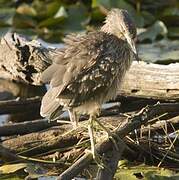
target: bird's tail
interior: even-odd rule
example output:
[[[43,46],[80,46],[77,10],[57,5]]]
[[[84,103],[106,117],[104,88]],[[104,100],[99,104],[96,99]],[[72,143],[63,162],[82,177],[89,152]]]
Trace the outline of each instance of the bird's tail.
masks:
[[[60,89],[52,88],[50,89],[49,89],[42,99],[41,105],[40,114],[42,117],[46,117],[50,120],[53,120],[58,117],[63,113],[62,108],[63,110],[63,107],[57,99],[56,97],[58,96],[58,90]]]
[[[56,119],[59,118],[62,113],[63,115],[64,110],[63,112],[63,106],[59,106],[52,114],[50,114],[49,120],[52,121],[58,120]]]

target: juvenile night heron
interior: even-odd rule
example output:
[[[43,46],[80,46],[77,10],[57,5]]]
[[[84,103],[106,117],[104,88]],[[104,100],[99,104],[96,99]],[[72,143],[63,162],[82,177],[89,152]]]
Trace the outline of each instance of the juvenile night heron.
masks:
[[[136,37],[136,27],[130,16],[126,10],[112,9],[107,16],[105,22],[100,31],[95,32],[91,32],[87,34],[68,35],[64,40],[64,49],[59,49],[54,58],[52,65],[47,68],[42,74],[42,82],[50,82],[50,88],[42,99],[41,111],[41,115],[50,119],[53,119],[59,116],[62,112],[62,110],[68,110],[69,112],[71,122],[73,123],[75,127],[77,126],[80,114],[85,114],[89,115],[89,126],[88,128],[90,136],[92,153],[95,155],[93,131],[93,121],[97,121],[99,123],[97,119],[102,104],[116,97],[117,91],[126,72],[130,67],[133,57],[138,58],[134,40]]]

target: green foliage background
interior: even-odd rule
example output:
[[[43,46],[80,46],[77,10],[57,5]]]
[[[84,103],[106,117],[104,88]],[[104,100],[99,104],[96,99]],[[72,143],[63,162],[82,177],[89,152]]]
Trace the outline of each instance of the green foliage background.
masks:
[[[136,23],[138,28],[144,28],[152,26],[157,20],[161,20],[166,26],[168,30],[167,36],[171,38],[179,38],[179,0],[0,0],[0,36],[1,36],[8,31],[14,31],[23,34],[29,35],[35,37],[39,37],[49,42],[60,42],[61,38],[66,34],[72,32],[77,32],[85,30],[92,30],[97,27],[101,24],[108,10],[114,7],[127,9],[132,15]]]

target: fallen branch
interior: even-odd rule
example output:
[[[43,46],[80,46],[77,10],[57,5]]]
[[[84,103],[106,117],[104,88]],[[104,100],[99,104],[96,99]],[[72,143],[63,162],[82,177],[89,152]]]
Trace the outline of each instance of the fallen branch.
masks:
[[[60,124],[55,121],[51,121],[49,124],[48,120],[40,119],[41,120],[30,121],[18,123],[9,124],[1,126],[0,127],[0,136],[6,136],[19,135],[28,134],[34,132],[40,131],[41,130],[46,129],[50,127],[59,125]]]
[[[2,143],[5,147],[15,151],[17,153],[28,150],[25,155],[36,155],[42,152],[42,153],[47,152],[54,149],[54,148],[58,148],[62,146],[65,147],[65,145],[68,146],[73,145],[83,137],[87,137],[86,133],[87,131],[85,127],[85,131],[83,127],[84,126],[86,125],[80,125],[81,126],[77,129],[72,131],[73,132],[68,132],[71,130],[72,126],[70,125],[63,125],[59,126],[56,126],[44,131],[29,134],[12,138],[8,140],[3,141]],[[99,118],[100,122],[105,124],[109,124],[114,127],[118,127],[120,123],[120,133],[124,131],[125,135],[121,134],[118,135],[124,137],[128,132],[133,131],[130,129],[137,129],[142,123],[137,124],[137,127],[134,127],[135,123],[131,122],[130,123],[126,122],[126,117],[117,115],[115,116],[111,116],[103,117]],[[169,114],[176,113],[176,111],[179,115],[178,108],[179,110],[179,103],[164,103],[162,104],[158,104],[153,106],[149,106],[150,114],[151,117],[148,119],[151,119],[157,116],[167,112]],[[125,127],[122,131],[121,127],[125,125],[125,123],[127,127]],[[68,143],[68,141],[72,140],[74,138],[74,142]],[[84,124],[87,122],[80,122],[80,124]],[[65,133],[62,138],[62,135],[62,134],[66,132],[66,136]],[[63,141],[65,141],[65,144],[63,144]],[[28,149],[34,148],[31,150]],[[106,151],[104,148],[104,152]],[[103,148],[106,147],[105,145]],[[135,116],[134,119],[136,119]],[[38,146],[37,148],[35,147]]]
[[[86,121],[82,122],[80,122],[80,126],[76,129],[73,130],[71,124],[62,124],[62,126],[59,122],[59,126],[56,126],[43,131],[36,132],[28,134],[22,136],[18,136],[4,141],[2,143],[3,146],[16,153],[22,153],[22,155],[29,156],[39,155],[41,153],[47,153],[54,150],[61,148],[65,148],[73,146],[79,141],[80,141],[82,137],[84,139],[88,138],[88,135],[86,125]],[[123,116],[111,116],[109,117],[102,117],[100,118],[101,122],[105,122],[106,124],[110,124],[115,127],[125,120],[127,118]]]
[[[8,161],[13,162],[14,161],[18,161],[22,159],[20,158],[15,154],[9,151],[10,150],[6,148],[1,145],[0,146],[0,159],[6,162]]]
[[[125,149],[126,145],[121,139],[121,142],[117,146],[121,148],[118,150],[115,148],[114,147],[112,151],[107,151],[109,152],[104,153],[103,158],[104,159],[103,162],[107,168],[101,168],[99,167],[96,179],[101,180],[109,180],[113,179],[114,176],[117,169],[119,160],[122,158],[122,155]]]
[[[178,129],[179,127],[179,116],[175,116],[177,117],[174,117],[170,119],[164,120],[159,120],[157,117],[156,121],[158,122],[151,124],[153,125],[147,126],[142,127],[142,133],[140,129],[136,132],[141,133],[143,134],[141,135],[146,135],[150,130],[150,135],[152,135],[157,132],[159,133],[160,131],[162,134],[163,130],[163,126],[164,128],[167,124],[167,133],[173,132],[173,127],[171,127],[171,123],[175,128],[176,129]]]

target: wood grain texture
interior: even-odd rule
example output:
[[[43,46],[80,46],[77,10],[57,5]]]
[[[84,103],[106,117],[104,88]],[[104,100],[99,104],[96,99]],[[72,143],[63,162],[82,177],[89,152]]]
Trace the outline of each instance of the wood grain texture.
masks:
[[[138,62],[133,62],[133,63],[130,69],[127,73],[123,81],[123,83],[119,92],[120,95],[129,96],[141,97],[146,98],[150,98],[166,100],[179,100],[179,64],[175,63],[168,65],[148,64],[144,62],[136,63]]]

